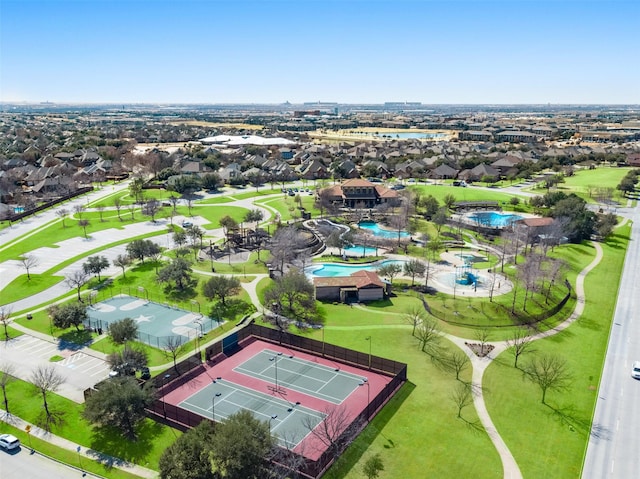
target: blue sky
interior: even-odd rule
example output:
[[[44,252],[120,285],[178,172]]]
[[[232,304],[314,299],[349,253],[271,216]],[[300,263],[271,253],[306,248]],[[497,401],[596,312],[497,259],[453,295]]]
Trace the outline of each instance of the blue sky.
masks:
[[[162,1],[156,0],[0,0],[0,100],[37,102],[180,103],[268,103],[322,101],[353,103],[381,103],[387,101],[416,101],[426,103],[595,103],[640,104],[640,0],[504,0],[500,1],[464,0],[293,0],[289,1],[201,0]]]

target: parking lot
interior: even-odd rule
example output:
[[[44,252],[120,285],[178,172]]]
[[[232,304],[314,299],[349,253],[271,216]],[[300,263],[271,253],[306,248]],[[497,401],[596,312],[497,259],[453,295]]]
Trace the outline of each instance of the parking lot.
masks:
[[[0,345],[0,362],[13,365],[14,374],[21,379],[28,380],[34,369],[43,364],[54,364],[59,373],[65,377],[65,382],[56,393],[78,402],[83,402],[83,391],[107,377],[110,369],[100,354],[87,351],[76,351],[68,349],[59,349],[58,344],[27,335],[22,335]],[[62,357],[61,360],[50,362],[52,357]]]

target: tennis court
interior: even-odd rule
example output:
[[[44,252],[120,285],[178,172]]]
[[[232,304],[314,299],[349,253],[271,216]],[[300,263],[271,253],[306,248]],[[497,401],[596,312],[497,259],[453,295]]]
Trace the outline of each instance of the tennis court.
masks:
[[[334,404],[341,404],[363,381],[363,376],[350,373],[336,368],[299,358],[291,354],[285,354],[268,349],[264,349],[240,365],[234,368],[234,371],[269,382],[273,382],[275,389],[283,387],[323,399]]]
[[[196,337],[198,333],[203,334],[216,327],[218,323],[200,314],[130,296],[124,295],[119,295],[88,307],[87,312],[89,317],[88,326],[95,328],[101,328],[106,330],[111,323],[127,318],[131,318],[137,323],[139,332],[138,339],[149,345],[162,348],[167,338],[173,336],[183,337],[187,341]]]
[[[218,379],[180,403],[178,406],[208,418],[214,418],[218,422],[243,409],[250,410],[255,418],[269,423],[272,434],[276,437],[281,446],[292,449],[302,442],[309,433],[311,429],[321,422],[326,415],[320,412],[309,409],[295,403],[291,403],[283,399],[253,390],[223,379]]]

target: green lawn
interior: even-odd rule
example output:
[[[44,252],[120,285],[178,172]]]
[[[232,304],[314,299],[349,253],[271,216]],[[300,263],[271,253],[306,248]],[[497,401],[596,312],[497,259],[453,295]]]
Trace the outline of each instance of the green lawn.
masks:
[[[31,279],[29,280],[26,274],[19,276],[1,290],[0,296],[2,303],[10,302],[14,302],[25,298],[40,292],[64,280],[63,276],[57,276],[46,274],[31,274]]]
[[[443,185],[414,185],[409,187],[410,190],[419,191],[422,195],[427,196],[431,195],[441,203],[446,195],[453,195],[458,202],[463,201],[497,201],[502,204],[509,204],[509,200],[513,197],[524,199],[520,196],[501,192],[498,190],[493,191],[471,187],[458,187]]]
[[[220,221],[224,216],[231,216],[237,223],[241,223],[249,210],[245,208],[234,206],[226,206],[222,207],[210,206],[200,206],[196,203],[191,210],[191,216],[201,216],[208,220],[209,224],[204,224],[203,228],[207,230],[221,228]]]
[[[180,432],[146,418],[138,430],[138,440],[134,442],[124,439],[119,432],[107,428],[95,429],[82,417],[82,406],[54,393],[49,393],[46,398],[51,411],[60,419],[60,423],[52,428],[53,433],[88,448],[156,470],[162,452],[179,436]],[[7,387],[7,394],[11,413],[31,423],[39,425],[43,415],[42,398],[34,386],[26,382],[17,379],[10,382]],[[4,423],[0,423],[0,431],[8,427]],[[102,469],[100,473],[107,472],[104,467],[98,466]],[[22,436],[23,440],[28,444],[28,439]],[[59,450],[54,450],[57,458]],[[70,464],[76,464],[76,461],[69,461]],[[108,476],[112,477],[126,477],[124,476]]]
[[[535,343],[536,353],[551,352],[566,358],[574,380],[567,391],[560,392],[550,391],[547,396],[547,405],[542,404],[540,390],[530,382],[523,380],[522,372],[513,367],[513,355],[508,351],[504,353],[489,367],[484,376],[486,389],[485,398],[488,409],[498,430],[514,455],[525,477],[548,477],[572,479],[580,476],[582,464],[590,432],[590,428],[612,319],[626,246],[629,239],[629,227],[623,227],[604,245],[605,255],[602,263],[587,276],[585,286],[587,299],[583,315],[568,329],[552,337]],[[540,438],[540,431],[544,431],[544,440],[537,440],[532,448],[532,438]],[[519,361],[526,363],[528,354]]]
[[[582,197],[587,201],[593,203],[597,202],[597,188],[612,188],[614,195],[614,200],[625,202],[620,193],[616,188],[622,179],[632,168],[606,167],[602,167],[591,170],[577,170],[573,176],[565,177],[564,183],[557,184],[557,189],[568,193],[573,192]]]

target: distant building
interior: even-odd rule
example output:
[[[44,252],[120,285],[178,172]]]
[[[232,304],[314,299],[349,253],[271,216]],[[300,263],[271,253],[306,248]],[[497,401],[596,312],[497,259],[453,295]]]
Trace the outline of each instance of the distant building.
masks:
[[[390,293],[391,285],[381,280],[377,273],[369,271],[361,270],[353,273],[349,276],[343,277],[318,277],[314,278],[315,295],[317,300],[322,300],[347,302],[362,302],[378,300],[383,298]]]
[[[321,191],[328,191],[328,195],[331,201],[345,207],[352,208],[372,208],[378,205],[388,203],[393,203],[398,200],[399,196],[397,192],[389,189],[381,185],[373,183],[360,178],[347,180],[340,184],[327,188]]]

